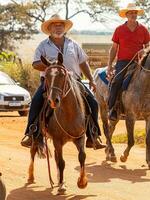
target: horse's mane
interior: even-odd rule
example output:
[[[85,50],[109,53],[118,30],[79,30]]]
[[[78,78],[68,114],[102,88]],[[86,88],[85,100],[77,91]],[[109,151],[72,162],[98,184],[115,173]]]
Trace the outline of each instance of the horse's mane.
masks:
[[[83,99],[82,95],[81,97],[81,92],[82,92],[78,84],[77,85],[77,81],[73,78],[74,77],[70,75],[70,82],[72,85],[72,89],[73,87],[74,94],[76,97],[80,107],[83,113],[84,112],[85,112],[84,104]]]

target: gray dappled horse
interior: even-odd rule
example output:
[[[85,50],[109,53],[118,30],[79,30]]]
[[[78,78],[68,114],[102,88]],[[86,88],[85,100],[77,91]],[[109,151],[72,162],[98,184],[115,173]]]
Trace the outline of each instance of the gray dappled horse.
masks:
[[[67,142],[72,141],[75,145],[79,153],[78,157],[80,164],[80,175],[77,184],[79,188],[85,188],[87,185],[87,180],[85,170],[85,162],[86,156],[84,148],[85,144],[85,110],[79,87],[76,82],[73,78],[71,74],[66,70],[62,63],[63,61],[62,57],[59,53],[58,58],[58,62],[55,64],[51,64],[46,60],[42,57],[42,63],[50,65],[46,70],[45,80],[46,92],[46,105],[47,105],[44,109],[44,117],[47,113],[49,108],[53,110],[53,114],[46,120],[47,122],[43,124],[44,119],[41,118],[40,123],[41,128],[46,135],[46,137],[51,137],[53,142],[54,148],[54,152],[58,173],[58,194],[64,194],[66,190],[63,173],[65,166],[65,162],[63,158],[63,147]],[[31,150],[31,161],[29,169],[29,175],[28,182],[31,183],[34,181],[34,157],[37,151],[37,145],[33,143]]]
[[[137,64],[135,71],[128,87],[127,90],[123,91],[122,95],[121,97],[124,110],[126,124],[128,140],[128,144],[127,147],[123,153],[120,158],[121,161],[124,162],[126,161],[129,154],[130,150],[134,144],[134,129],[135,121],[141,118],[145,120],[146,124],[146,161],[148,165],[149,169],[150,167],[150,49],[149,51],[148,49],[146,54],[141,61],[140,64]],[[100,113],[103,124],[104,133],[106,134],[109,132],[111,137],[115,129],[115,127],[119,120],[119,117],[116,121],[112,121],[108,122],[108,109],[107,105],[109,90],[107,85],[100,79],[98,74],[100,69],[96,69],[94,73],[94,78],[97,85],[96,98],[99,104],[100,109]],[[110,157],[109,153],[107,150],[106,157],[106,159]]]

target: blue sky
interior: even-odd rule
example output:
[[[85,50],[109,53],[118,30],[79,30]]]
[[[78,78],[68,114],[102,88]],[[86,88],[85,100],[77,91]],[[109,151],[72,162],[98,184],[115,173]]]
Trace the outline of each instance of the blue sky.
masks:
[[[85,14],[80,14],[70,20],[72,20],[74,24],[73,28],[77,30],[91,30],[106,31],[110,31],[114,30],[115,27],[124,22],[125,21],[116,14],[115,16],[106,16],[107,19],[108,17],[107,23],[102,24],[98,22],[95,22],[93,23],[90,18],[86,15]],[[119,2],[119,6],[122,7],[126,7],[129,2],[134,2],[134,0],[122,0]],[[2,4],[12,2],[9,0],[0,0],[1,5]],[[19,2],[25,1],[27,0],[16,0],[14,1]]]

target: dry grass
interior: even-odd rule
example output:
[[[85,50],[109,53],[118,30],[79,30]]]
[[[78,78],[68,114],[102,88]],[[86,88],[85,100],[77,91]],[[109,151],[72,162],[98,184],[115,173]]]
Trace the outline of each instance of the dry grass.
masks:
[[[143,129],[139,130],[135,130],[134,134],[135,144],[142,146],[145,146],[145,130]],[[127,133],[122,133],[120,134],[114,135],[112,138],[112,142],[115,143],[127,143]]]

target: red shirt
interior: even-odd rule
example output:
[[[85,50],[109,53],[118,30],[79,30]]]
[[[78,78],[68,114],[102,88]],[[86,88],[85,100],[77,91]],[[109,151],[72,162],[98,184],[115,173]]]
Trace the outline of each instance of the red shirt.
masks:
[[[148,31],[145,26],[142,26],[144,25],[138,23],[138,24],[134,31],[133,32],[128,28],[126,22],[125,24],[118,26],[115,31],[111,40],[119,45],[118,55],[117,53],[117,59],[120,60],[131,60],[136,53],[143,48],[143,45],[148,43],[150,40],[150,35]]]

